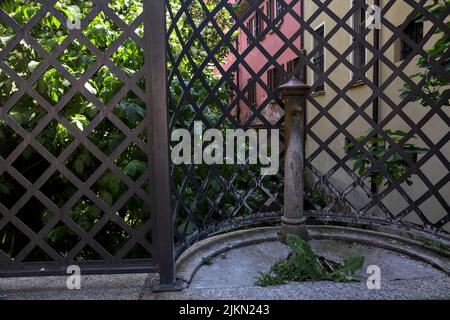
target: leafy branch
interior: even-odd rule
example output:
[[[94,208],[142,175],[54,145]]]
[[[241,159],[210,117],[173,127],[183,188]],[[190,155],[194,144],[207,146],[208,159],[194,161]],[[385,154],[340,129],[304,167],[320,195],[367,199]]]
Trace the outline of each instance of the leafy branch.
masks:
[[[406,176],[406,183],[411,186],[413,182],[409,179],[412,169],[409,164],[408,159],[413,162],[417,159],[418,155],[428,153],[428,149],[418,147],[410,143],[400,145],[401,153],[395,152],[383,163],[382,168],[376,168],[371,172],[371,177],[378,187],[386,180],[384,172],[387,171],[397,182]],[[369,139],[365,147],[370,156],[367,156],[365,152],[361,149],[351,158],[355,161],[353,170],[361,176],[365,175],[374,165],[384,158],[386,154],[391,153],[392,147],[384,137],[374,136]],[[403,140],[407,133],[399,130],[394,131],[389,129],[384,131],[387,136],[396,144]],[[356,139],[359,143],[367,139],[371,132],[370,130],[366,135],[360,136]],[[345,146],[345,150],[348,152],[352,150],[357,146],[353,143],[350,143]],[[389,185],[389,181],[384,184]]]
[[[292,252],[286,260],[280,260],[273,265],[269,272],[260,273],[260,277],[256,280],[256,285],[264,287],[268,286],[285,284],[289,282],[320,281],[325,281],[346,282],[357,281],[356,272],[361,269],[364,263],[364,257],[350,257],[344,260],[342,265],[338,263],[319,256],[315,255],[310,245],[305,241],[294,235],[287,235],[287,243]]]
[[[422,70],[410,77],[413,79],[424,80],[424,84],[422,88],[423,92],[419,92],[410,85],[406,83],[401,91],[401,97],[413,101],[419,102],[421,106],[426,107],[435,104],[442,106],[450,106],[450,83],[449,79],[450,65],[450,56],[443,60],[443,56],[450,48],[450,34],[439,27],[435,33],[438,39],[431,48],[427,51],[428,57],[420,56],[416,65]],[[450,0],[434,0],[432,4],[425,7],[436,19],[445,19],[442,15],[448,13],[450,6]],[[417,17],[416,23],[423,23],[430,20],[430,18],[422,14]],[[442,72],[434,66],[437,62],[443,68],[444,72]],[[450,27],[450,21],[445,22],[447,27]]]

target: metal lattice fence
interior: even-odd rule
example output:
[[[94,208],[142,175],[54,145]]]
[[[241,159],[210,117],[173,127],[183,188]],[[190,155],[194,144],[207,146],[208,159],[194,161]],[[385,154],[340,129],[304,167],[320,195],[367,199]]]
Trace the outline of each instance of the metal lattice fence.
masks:
[[[445,49],[438,55],[434,54],[437,38],[448,39],[449,32],[448,23],[450,8],[446,2],[440,2],[440,11],[433,11],[429,6],[434,2],[426,1],[407,1],[401,4],[394,1],[375,1],[380,8],[381,29],[374,32],[367,28],[360,34],[354,35],[355,29],[344,23],[338,23],[329,30],[323,39],[323,45],[329,53],[336,57],[336,62],[323,73],[323,80],[333,94],[325,104],[317,98],[309,98],[315,114],[308,120],[308,139],[320,146],[309,154],[307,164],[313,177],[312,191],[322,186],[331,194],[326,205],[319,208],[319,216],[330,212],[335,215],[334,219],[341,217],[354,222],[366,220],[395,227],[425,231],[448,239],[449,221],[448,185],[449,181],[448,144],[449,136],[449,89],[439,85],[430,89],[430,79],[442,78],[442,83],[447,83],[450,75],[448,71],[449,49]],[[369,57],[358,71],[347,57],[354,48],[350,46],[339,52],[329,44],[334,35],[341,28],[359,39],[353,43],[357,46],[360,40]],[[333,73],[337,73],[340,65],[344,65],[356,75],[341,88],[330,80]],[[334,20],[347,21],[358,9],[358,4],[342,16],[336,15],[330,8],[332,1],[321,5],[323,13]],[[370,88],[362,99],[353,98],[350,93],[355,84],[361,83]],[[340,136],[353,145],[345,154],[332,148]],[[368,170],[359,175],[352,167],[362,157],[371,163]],[[430,63],[429,72],[419,77],[411,76],[418,71],[422,59]],[[345,120],[335,114],[341,104],[351,108],[351,113]],[[367,134],[354,135],[357,130],[351,126],[358,122],[368,128],[374,128]],[[332,134],[325,137],[320,134],[322,121],[331,123]],[[396,161],[405,161],[405,171],[398,174],[389,166]],[[329,158],[329,168],[317,165],[318,159],[323,152]],[[410,153],[408,149],[412,143],[423,148],[419,153]],[[387,147],[377,155],[376,143]],[[362,0],[359,5],[366,10],[367,4]],[[409,88],[410,94],[402,94],[403,88]],[[391,132],[402,130],[397,135]],[[410,29],[416,30],[411,35]],[[383,180],[377,183],[377,178]]]
[[[389,226],[397,229],[414,230],[448,240],[449,224],[449,169],[448,44],[438,56],[432,49],[440,35],[448,40],[449,5],[443,1],[439,10],[428,7],[433,1],[346,1],[258,1],[182,1],[175,5],[169,1],[168,12],[170,111],[170,128],[185,128],[194,131],[194,121],[201,121],[207,128],[284,129],[283,101],[273,84],[273,78],[278,84],[294,75],[313,87],[308,99],[306,133],[307,200],[308,216],[313,220]],[[261,176],[257,167],[248,164],[229,167],[220,165],[208,166],[193,165],[172,166],[175,206],[175,232],[180,251],[194,241],[214,233],[244,225],[273,221],[283,211],[283,172],[275,176]],[[437,96],[431,96],[429,79],[435,77],[448,85],[439,87]],[[421,78],[411,76],[419,71],[418,58],[427,61],[430,72]],[[381,13],[373,23],[380,22],[380,29],[366,26],[366,12],[376,14]],[[171,45],[176,38],[182,46],[181,53]],[[212,81],[208,78],[212,67],[217,77]],[[402,94],[405,85],[410,89],[410,94]],[[273,105],[279,107],[274,116]]]
[[[428,7],[433,1],[256,0],[78,1],[0,1],[0,272],[5,275],[63,273],[67,264],[81,264],[86,272],[161,271],[163,284],[173,282],[172,227],[178,255],[193,242],[215,233],[252,224],[277,221],[283,211],[283,166],[276,175],[261,176],[260,165],[247,164],[235,165],[171,165],[172,193],[169,192],[168,129],[185,128],[194,133],[196,120],[206,128],[226,129],[279,129],[284,143],[283,98],[276,88],[294,75],[311,86],[306,113],[306,189],[308,216],[313,220],[388,226],[449,240],[450,222],[448,197],[450,193],[449,154],[449,3],[441,0],[439,9]],[[380,28],[366,26],[366,12],[376,13],[380,7]],[[170,214],[170,193],[173,205],[173,218]],[[164,50],[167,43],[167,74]],[[82,19],[72,21],[76,13]],[[166,18],[164,34],[164,5]]]
[[[150,77],[157,63],[144,36],[144,16],[155,7],[141,1],[56,1],[0,1],[0,26],[1,33],[0,60],[1,103],[0,112],[0,262],[0,272],[5,275],[65,273],[67,266],[73,264],[81,266],[85,272],[119,272],[158,271],[158,248],[154,245],[156,236],[154,211],[149,188],[158,178],[150,179],[152,169],[161,170],[158,166],[149,166],[154,156],[150,143],[156,139],[150,119],[152,101],[151,84],[155,77]],[[163,24],[158,32],[163,33]]]

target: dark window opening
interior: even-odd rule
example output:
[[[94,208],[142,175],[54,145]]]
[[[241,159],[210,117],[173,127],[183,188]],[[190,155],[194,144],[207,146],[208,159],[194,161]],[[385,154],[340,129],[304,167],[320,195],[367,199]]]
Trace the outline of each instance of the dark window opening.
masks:
[[[257,103],[256,88],[256,84],[252,79],[248,79],[247,84],[248,82],[248,88],[247,97],[249,101],[252,105],[256,105]]]
[[[302,68],[299,68],[300,60],[299,56],[287,63],[287,76],[290,77],[294,76],[298,79],[306,83],[306,70],[304,65]]]
[[[314,83],[317,87],[316,86],[315,92],[325,91],[324,79],[319,79],[321,74],[322,76],[325,71],[325,53],[324,46],[318,42],[324,38],[324,26],[320,26],[316,31],[316,34],[314,38],[314,49],[317,50],[313,58],[313,64],[315,65],[314,78]]]
[[[270,21],[273,21],[275,16],[274,13],[274,4],[275,0],[267,0],[267,5],[266,3],[267,11],[267,17],[268,17]]]
[[[284,4],[283,0],[276,0],[276,15],[277,17],[281,15],[282,15],[282,13],[284,9]]]
[[[263,20],[261,14],[257,13],[255,16],[254,30],[253,33],[255,37],[257,37],[262,34],[263,30]]]
[[[251,45],[253,41],[252,38],[254,34],[254,22],[253,18],[250,18],[247,23],[247,28],[250,35],[247,35],[247,46],[249,46]]]
[[[274,91],[275,87],[275,83],[274,72],[275,69],[274,68],[267,70],[267,82],[268,86],[271,91]]]
[[[270,87],[271,92],[274,96],[279,97],[279,92],[277,92],[277,88],[282,84],[283,80],[283,71],[278,68],[273,68],[269,70],[268,70],[267,74],[268,82],[267,82],[269,89]]]
[[[413,21],[407,25],[403,33],[415,43],[418,44],[423,38],[423,22]],[[402,40],[401,43],[401,48],[400,59],[403,60],[407,59],[414,51],[414,48],[409,45],[409,44]]]
[[[359,6],[361,5],[356,0],[353,5],[358,6],[353,16],[353,28],[354,32],[353,39],[354,44],[353,57],[353,65],[355,68],[353,75],[355,77],[362,77],[362,71],[366,64],[366,51],[364,43],[365,34],[366,30],[366,12],[364,8]]]
[[[255,16],[255,20],[253,34],[255,37],[259,36],[260,26],[260,18],[258,12]]]
[[[282,18],[284,8],[284,4],[283,0],[275,0],[274,2],[275,9],[274,7],[275,14],[275,18],[277,18],[281,16],[281,18],[276,25],[276,27],[279,27],[283,21],[283,16]]]
[[[289,73],[293,73],[295,71],[299,64],[300,60],[299,58],[295,58],[295,59],[288,62],[287,65],[287,70],[285,70]]]

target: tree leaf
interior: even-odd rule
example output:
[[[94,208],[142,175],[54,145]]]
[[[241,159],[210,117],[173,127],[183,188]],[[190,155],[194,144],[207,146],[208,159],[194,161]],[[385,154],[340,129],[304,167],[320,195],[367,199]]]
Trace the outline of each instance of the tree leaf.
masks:
[[[36,61],[30,61],[28,64],[28,70],[32,73],[34,72],[36,68],[40,65],[40,62]]]

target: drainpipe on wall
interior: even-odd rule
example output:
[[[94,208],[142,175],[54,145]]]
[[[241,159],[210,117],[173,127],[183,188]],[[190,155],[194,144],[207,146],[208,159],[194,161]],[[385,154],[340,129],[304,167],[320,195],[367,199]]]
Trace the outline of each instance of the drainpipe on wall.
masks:
[[[237,121],[239,124],[243,124],[241,122],[241,113],[242,115],[241,108],[241,104],[240,99],[239,102],[237,104],[237,108],[236,113]],[[240,65],[238,62],[236,70],[236,86],[240,91]],[[239,54],[240,46],[239,35],[237,37],[236,46],[236,50]],[[241,92],[236,92],[236,98],[237,96],[237,95]]]
[[[306,140],[307,136],[306,127],[307,125],[306,120],[307,118],[306,109],[306,107],[304,111],[304,115],[302,118],[303,124],[302,122],[303,138],[303,148],[302,152],[303,152],[304,159],[306,159]],[[305,47],[304,48],[305,38],[305,28],[302,26],[300,26],[301,30],[300,37],[300,49],[306,58],[307,53]],[[302,75],[302,79],[300,79],[302,82],[307,83],[307,79],[306,75],[307,75],[306,61],[304,66],[302,66],[301,59],[298,67],[302,68],[301,69],[301,70],[304,74]],[[300,17],[304,17],[304,0],[300,0]]]
[[[305,28],[301,27],[300,42],[300,49],[303,50],[304,48],[304,42]],[[300,17],[304,17],[304,0],[301,0],[300,3]]]
[[[380,66],[379,59],[375,59],[375,62],[373,68],[373,83],[376,88],[379,88],[380,80]],[[379,122],[379,98],[376,94],[373,103],[373,107],[372,118],[378,128]],[[380,29],[376,28],[374,30],[374,47],[376,52],[379,52],[380,48]],[[372,192],[375,194],[378,192],[376,183],[372,180],[371,185]],[[381,6],[381,0],[374,0],[374,4],[379,7]],[[377,131],[376,136],[377,137],[379,136]]]

